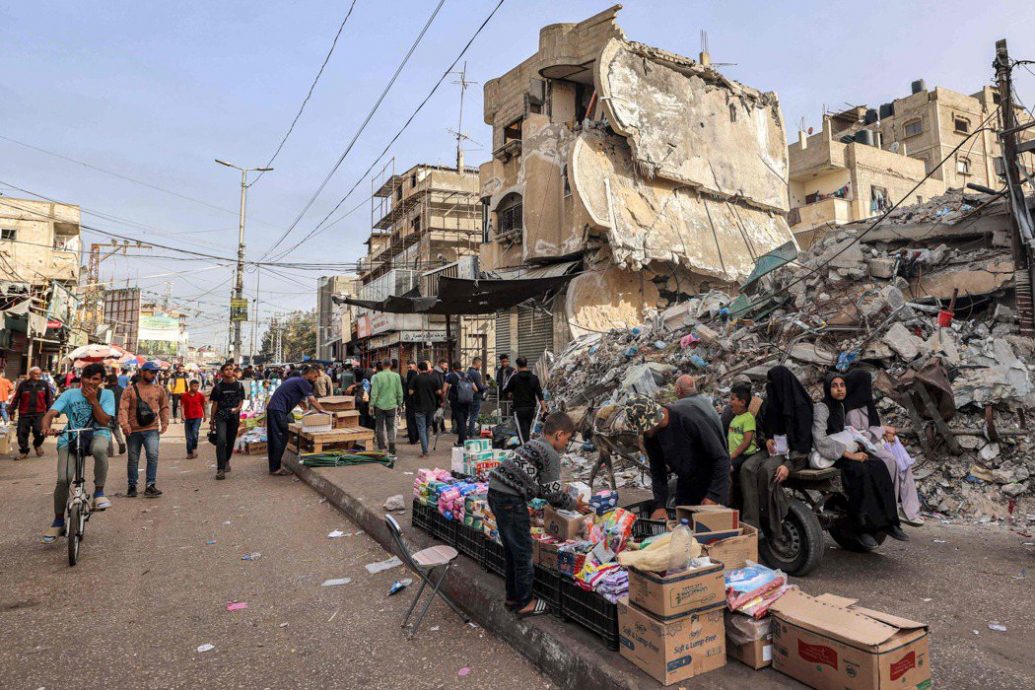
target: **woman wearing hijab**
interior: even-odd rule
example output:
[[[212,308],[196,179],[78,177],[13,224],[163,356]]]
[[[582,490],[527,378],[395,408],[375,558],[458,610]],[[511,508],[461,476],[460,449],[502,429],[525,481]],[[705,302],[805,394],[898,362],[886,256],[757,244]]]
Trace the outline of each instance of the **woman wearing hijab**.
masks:
[[[882,532],[900,541],[908,541],[908,537],[901,529],[897,512],[893,482],[885,463],[872,452],[875,448],[860,433],[847,431],[845,403],[847,388],[844,375],[832,372],[824,381],[824,399],[814,406],[813,438],[814,452],[810,459],[812,465],[818,467],[833,466],[841,470],[843,487],[848,499],[848,512],[857,529],[859,542],[868,550],[878,546],[873,534]]]
[[[758,427],[766,441],[768,454],[756,454],[744,461],[738,475],[742,498],[741,516],[744,521],[760,528],[768,535],[778,539],[782,538],[782,523],[788,513],[787,495],[778,487],[792,471],[805,468],[812,445],[812,403],[802,384],[788,368],[782,365],[771,368],[767,373],[766,400],[759,414]],[[763,512],[767,526],[762,525]]]
[[[871,376],[865,371],[856,369],[844,375],[847,392],[844,403],[847,425],[863,432],[880,451],[876,454],[885,464],[892,478],[903,522],[919,527],[924,522],[920,513],[921,505],[911,467],[915,462],[898,438],[894,427],[882,425],[873,394]]]

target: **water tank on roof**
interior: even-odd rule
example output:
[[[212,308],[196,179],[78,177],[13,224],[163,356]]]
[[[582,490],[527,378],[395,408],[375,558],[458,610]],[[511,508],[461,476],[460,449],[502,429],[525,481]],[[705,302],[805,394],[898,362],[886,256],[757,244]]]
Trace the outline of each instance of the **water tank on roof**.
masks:
[[[866,111],[864,119],[864,124],[872,124],[878,122],[878,110],[870,108]]]
[[[873,130],[862,129],[855,133],[855,142],[870,146],[875,146],[875,138]]]
[[[912,82],[911,85],[911,93],[916,94],[921,92],[926,91],[926,85],[924,80],[920,79]]]
[[[894,107],[894,103],[886,103],[879,106],[879,115],[881,120],[894,116],[895,111]]]

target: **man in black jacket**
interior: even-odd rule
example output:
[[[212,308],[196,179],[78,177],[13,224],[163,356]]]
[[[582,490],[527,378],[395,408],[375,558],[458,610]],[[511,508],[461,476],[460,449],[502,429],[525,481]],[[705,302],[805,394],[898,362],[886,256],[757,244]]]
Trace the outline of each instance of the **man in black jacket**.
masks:
[[[32,367],[29,371],[28,378],[20,382],[15,391],[11,407],[18,413],[17,436],[19,448],[19,460],[27,458],[29,453],[29,436],[31,431],[34,449],[38,458],[43,456],[42,446],[45,438],[41,425],[42,419],[53,403],[54,397],[51,388],[42,378],[42,370],[38,367]]]
[[[408,362],[408,370],[403,384],[406,419],[407,436],[408,440],[411,445],[417,443],[419,439],[417,424],[415,416],[416,410],[416,406],[411,391],[414,387],[414,383],[418,375],[417,366],[415,361]]]
[[[503,391],[507,398],[512,401],[513,412],[517,417],[522,444],[529,441],[536,407],[540,407],[545,416],[546,410],[543,393],[539,379],[528,369],[527,361],[523,356],[516,359],[517,370],[509,379]]]

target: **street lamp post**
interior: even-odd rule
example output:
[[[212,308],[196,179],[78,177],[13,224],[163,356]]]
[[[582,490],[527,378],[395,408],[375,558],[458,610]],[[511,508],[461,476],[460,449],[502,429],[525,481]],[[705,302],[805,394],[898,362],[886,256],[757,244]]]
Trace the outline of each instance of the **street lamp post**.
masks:
[[[248,173],[253,171],[268,172],[274,169],[266,167],[254,168],[243,168],[220,159],[214,159],[218,164],[241,171],[241,187],[238,248],[234,298],[239,304],[243,297],[243,278],[245,255],[245,227],[247,190],[249,186],[247,179]],[[241,329],[241,321],[234,318],[234,306],[231,302],[230,316],[233,338],[231,353],[231,359],[240,362],[242,352]]]

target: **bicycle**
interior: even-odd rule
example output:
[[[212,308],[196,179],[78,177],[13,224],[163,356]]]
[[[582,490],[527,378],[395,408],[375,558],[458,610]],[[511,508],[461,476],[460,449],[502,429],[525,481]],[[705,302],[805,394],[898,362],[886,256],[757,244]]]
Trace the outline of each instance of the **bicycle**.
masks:
[[[69,493],[66,509],[66,535],[68,546],[68,560],[70,566],[75,566],[79,558],[80,545],[84,538],[85,526],[91,515],[90,497],[85,488],[85,459],[89,454],[94,428],[83,429],[67,429],[60,432],[73,435],[69,438],[69,452],[73,454],[75,459],[75,473],[72,485],[69,488]],[[83,438],[83,432],[90,432],[89,436]]]

